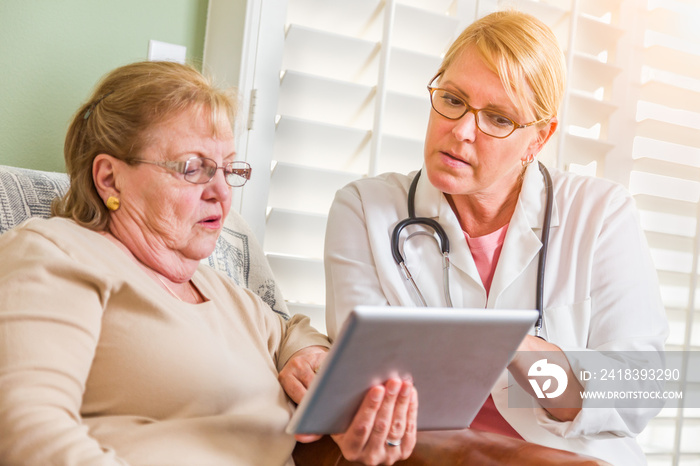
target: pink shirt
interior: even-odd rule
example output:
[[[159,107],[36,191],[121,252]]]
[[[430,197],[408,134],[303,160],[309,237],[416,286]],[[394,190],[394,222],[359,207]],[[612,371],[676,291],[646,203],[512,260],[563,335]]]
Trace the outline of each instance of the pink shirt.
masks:
[[[473,238],[465,231],[464,234],[483,284],[488,295],[497,263],[500,255],[507,230],[508,224],[499,229],[486,235]]]
[[[500,256],[508,225],[506,225],[500,229],[489,234],[474,238],[470,237],[465,231],[464,234],[483,284],[488,295],[498,260]],[[493,432],[508,436],[523,439],[520,435],[511,427],[498,411],[491,395],[490,395],[469,427],[479,430]]]

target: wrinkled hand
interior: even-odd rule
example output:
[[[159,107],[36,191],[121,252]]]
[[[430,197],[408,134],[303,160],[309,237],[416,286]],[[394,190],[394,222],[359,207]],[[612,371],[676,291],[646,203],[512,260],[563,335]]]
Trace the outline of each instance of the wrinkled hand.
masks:
[[[396,378],[392,378],[382,385],[374,386],[368,391],[349,428],[345,433],[331,436],[339,446],[344,457],[351,461],[359,461],[367,465],[392,464],[410,456],[416,443],[416,436],[418,401],[418,395],[411,381],[402,381]],[[321,436],[313,435],[296,435],[296,439],[301,442],[309,442],[317,440]]]
[[[311,346],[301,349],[292,355],[278,375],[278,379],[281,385],[289,397],[297,404],[301,401],[320,366],[322,361],[327,355],[328,349],[321,346]]]

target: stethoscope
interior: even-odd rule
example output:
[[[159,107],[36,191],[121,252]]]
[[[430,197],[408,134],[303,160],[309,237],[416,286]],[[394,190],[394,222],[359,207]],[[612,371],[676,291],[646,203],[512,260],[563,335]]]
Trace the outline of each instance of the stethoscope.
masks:
[[[442,253],[443,271],[443,286],[447,307],[453,307],[450,295],[449,280],[449,270],[450,266],[449,253],[449,239],[443,227],[434,219],[415,216],[415,194],[421,173],[420,169],[412,181],[409,189],[407,202],[408,210],[408,218],[401,221],[395,226],[391,236],[391,246],[393,258],[401,270],[406,280],[415,293],[422,307],[427,307],[427,302],[414,280],[405,262],[400,246],[400,236],[403,229],[410,225],[422,225],[433,230],[435,234]],[[538,161],[538,166],[545,182],[546,203],[545,214],[541,238],[542,245],[539,252],[536,291],[536,308],[539,314],[538,318],[535,324],[535,336],[542,338],[540,335],[543,323],[543,306],[544,276],[553,203],[552,183],[550,174],[544,165]],[[408,236],[403,244],[416,235],[423,234],[428,235],[434,238],[434,235],[424,232],[417,232]]]

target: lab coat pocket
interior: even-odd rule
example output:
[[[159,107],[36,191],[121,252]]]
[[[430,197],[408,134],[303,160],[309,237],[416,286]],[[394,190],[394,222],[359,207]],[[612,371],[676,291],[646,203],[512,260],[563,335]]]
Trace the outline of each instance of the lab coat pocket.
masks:
[[[572,304],[547,308],[544,309],[544,327],[547,340],[560,346],[574,347],[585,347],[587,343],[591,312],[591,298]]]

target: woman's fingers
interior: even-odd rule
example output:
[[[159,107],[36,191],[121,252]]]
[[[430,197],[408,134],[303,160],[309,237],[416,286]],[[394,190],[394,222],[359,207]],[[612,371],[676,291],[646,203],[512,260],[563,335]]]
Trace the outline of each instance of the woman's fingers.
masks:
[[[393,415],[390,427],[386,437],[387,464],[391,464],[395,461],[408,458],[414,449],[416,442],[417,412],[418,404],[417,393],[411,381],[404,381],[400,387],[400,391],[396,399]]]
[[[401,448],[402,452],[401,459],[407,459],[412,453],[417,441],[417,425],[418,403],[418,395],[416,390],[412,385],[409,395],[409,403],[407,411],[406,420],[405,432],[401,442]]]
[[[385,395],[385,386],[376,386],[371,388],[365,397],[358,411],[349,428],[345,433],[334,436],[342,451],[346,458],[353,461],[361,459],[361,455],[372,433],[377,413],[381,406]]]
[[[404,381],[404,383],[399,387],[400,391],[395,402],[393,415],[387,438],[388,446],[398,446],[403,438],[406,432],[408,413],[411,400],[411,395],[414,387],[410,381]]]
[[[390,429],[395,422],[402,432],[405,421],[405,412],[403,419],[398,419],[394,420],[394,413],[396,402],[401,390],[402,382],[398,379],[389,379],[385,384],[385,392],[384,397],[375,418],[369,438],[367,442],[366,449],[373,451],[380,451],[388,446],[387,441]],[[403,435],[401,431],[396,438],[399,441]]]
[[[382,386],[372,387],[363,401],[350,427],[344,434],[334,435],[333,437],[340,447],[346,459],[353,461],[361,461],[367,464],[391,464],[410,455],[415,445],[416,439],[417,393],[410,381],[402,381],[398,379],[390,379]]]
[[[309,443],[314,442],[321,439],[322,435],[312,434],[295,434],[295,439],[297,442],[304,443]]]
[[[316,346],[311,346],[298,351],[290,358],[280,372],[278,376],[280,383],[287,394],[294,402],[299,403],[305,394],[323,360],[327,354],[327,348]]]

